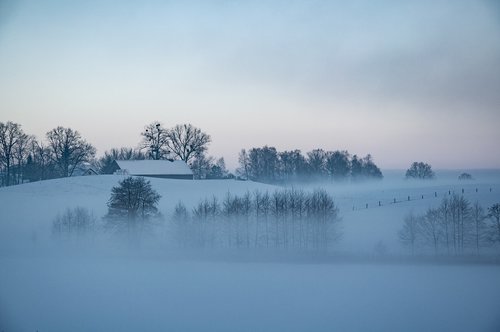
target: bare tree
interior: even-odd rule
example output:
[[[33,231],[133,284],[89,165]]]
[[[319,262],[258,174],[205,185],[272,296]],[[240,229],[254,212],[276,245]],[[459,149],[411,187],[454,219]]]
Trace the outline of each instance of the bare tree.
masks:
[[[145,127],[144,131],[140,134],[144,137],[140,145],[140,150],[146,150],[150,159],[159,160],[164,159],[168,159],[170,152],[168,143],[169,139],[168,134],[169,130],[162,127],[162,125],[158,122],[153,122]]]
[[[101,174],[112,174],[115,170],[113,163],[116,160],[142,160],[147,158],[140,150],[136,150],[132,148],[122,147],[120,148],[113,148],[109,151],[105,151],[104,156],[103,156],[97,160],[97,167]]]
[[[493,225],[491,225],[490,236],[491,240],[496,242],[496,241],[500,242],[500,203],[497,203],[488,208],[488,217],[493,221]]]
[[[183,124],[181,125],[177,125],[166,132],[166,145],[171,153],[181,160],[185,161],[186,163],[190,163],[195,157],[197,155],[203,154],[207,149],[208,144],[212,141],[209,135],[203,132],[198,128],[190,124]]]
[[[173,220],[176,229],[183,229],[187,219],[189,232],[180,232],[187,237],[179,236],[183,244],[190,243],[198,247],[215,247],[220,245],[224,247],[249,248],[269,247],[270,243],[276,248],[326,250],[340,235],[337,226],[339,221],[338,210],[331,196],[322,190],[317,190],[311,193],[287,189],[275,191],[271,194],[257,191],[252,194],[247,192],[240,197],[227,193],[220,205],[215,197],[205,199],[199,202],[192,210],[192,219],[188,215],[188,211],[182,204],[176,207]],[[297,240],[296,227],[299,227],[300,232]],[[302,220],[305,222],[297,224],[296,220]]]
[[[59,235],[64,234],[68,235],[73,234],[79,235],[83,235],[90,232],[94,230],[96,223],[96,219],[93,213],[86,208],[82,207],[77,207],[73,209],[68,208],[62,214],[58,214],[56,218],[54,219],[53,224],[52,233]]]
[[[81,137],[80,133],[69,128],[64,128],[60,126],[46,133],[46,135],[51,153],[51,159],[55,164],[62,177],[67,177],[71,176],[76,168],[85,162],[89,162],[95,155],[96,151],[94,147]]]
[[[19,136],[14,152],[14,157],[16,165],[16,171],[15,182],[18,184],[23,183],[24,179],[24,173],[26,164],[28,160],[30,149],[31,142],[35,140],[35,137],[24,134]]]
[[[480,248],[481,243],[484,236],[485,225],[484,221],[486,217],[483,207],[476,201],[473,205],[471,209],[471,214],[474,225],[473,235],[476,248],[476,253],[479,254]]]
[[[350,154],[346,151],[336,151],[332,152],[327,152],[326,158],[325,167],[330,177],[336,180],[340,180],[345,179],[349,175],[350,169]]]
[[[414,215],[412,211],[404,218],[403,228],[399,232],[399,237],[402,243],[410,248],[412,255],[414,255],[417,238],[419,230],[419,220],[420,218]]]
[[[441,209],[435,209],[431,208],[427,210],[425,215],[420,219],[419,230],[424,240],[428,243],[432,243],[434,250],[434,254],[437,255],[440,241],[442,236],[442,224],[440,221],[441,213]]]
[[[3,183],[7,186],[11,185],[13,179],[12,172],[12,168],[14,161],[16,147],[19,142],[27,137],[23,132],[19,124],[9,121],[6,123],[0,122],[0,165],[2,165],[4,170],[4,174]]]
[[[237,174],[247,180],[249,179],[249,170],[250,166],[249,164],[250,162],[249,157],[245,149],[242,149],[239,154],[238,159],[240,166],[237,170]]]
[[[327,156],[324,150],[320,149],[316,149],[307,153],[307,160],[310,170],[313,176],[320,177],[325,174],[326,170],[325,168],[326,160],[326,156]]]
[[[190,167],[193,172],[195,179],[206,179],[210,175],[212,167],[214,164],[214,158],[203,153],[199,154],[198,153],[192,161]]]
[[[172,220],[174,225],[177,237],[176,239],[180,242],[182,247],[186,247],[189,242],[191,230],[189,220],[190,222],[188,211],[186,207],[182,202],[178,202],[174,209],[174,212],[172,216]]]
[[[25,177],[30,181],[37,181],[57,177],[54,169],[54,165],[51,161],[51,152],[43,143],[36,140],[32,139],[29,145],[29,155],[26,164]]]

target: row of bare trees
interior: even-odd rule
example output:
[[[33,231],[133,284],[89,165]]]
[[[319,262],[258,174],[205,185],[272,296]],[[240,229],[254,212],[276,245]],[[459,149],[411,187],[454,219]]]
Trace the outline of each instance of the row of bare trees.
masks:
[[[417,251],[426,252],[432,252],[436,255],[440,254],[453,255],[462,255],[474,253],[479,254],[481,250],[490,246],[496,242],[500,242],[500,204],[494,204],[486,210],[477,202],[472,204],[465,197],[455,194],[449,198],[445,198],[437,208],[429,208],[423,215],[417,215],[410,213],[405,217],[403,226],[399,233],[400,239],[404,245],[408,246],[413,256]]]
[[[258,191],[252,193],[248,192],[241,196],[227,194],[221,202],[215,197],[201,201],[190,212],[182,202],[176,206],[172,219],[178,241],[182,247],[218,248],[269,248],[303,250],[327,250],[340,236],[338,224],[340,219],[338,210],[331,196],[323,190],[308,192],[291,189],[287,189],[270,193]]]
[[[198,178],[224,178],[228,176],[223,157],[217,160],[204,154],[211,140],[210,136],[198,128],[190,124],[177,125],[171,128],[164,128],[161,124],[154,122],[147,126],[141,134],[143,139],[139,144],[138,148],[124,148],[107,150],[102,157],[96,160],[96,149],[82,137],[78,131],[72,129],[59,126],[47,132],[44,140],[39,140],[34,136],[25,133],[20,124],[9,121],[5,123],[0,122],[0,186],[6,186],[28,182],[63,177],[67,177],[84,172],[87,167],[104,174],[113,173],[111,166],[114,160],[167,159],[180,159],[189,164]]]
[[[9,121],[5,123],[0,122],[0,186],[7,186],[37,180],[71,176],[79,166],[86,162],[90,162],[95,156],[96,149],[82,137],[79,132],[70,128],[56,127],[45,134],[46,141],[38,141],[35,136],[26,134],[20,124]]]

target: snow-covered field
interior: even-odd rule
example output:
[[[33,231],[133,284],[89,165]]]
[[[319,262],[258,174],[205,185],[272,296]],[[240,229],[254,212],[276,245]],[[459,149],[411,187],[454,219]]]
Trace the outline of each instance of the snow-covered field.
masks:
[[[438,174],[440,180],[426,183],[407,182],[400,179],[402,175],[394,171],[383,182],[340,186],[327,183],[304,186],[305,190],[322,186],[335,196],[342,219],[343,237],[333,250],[343,254],[367,255],[365,260],[336,260],[278,259],[267,261],[260,256],[253,259],[238,260],[237,254],[228,259],[216,258],[185,257],[162,247],[163,252],[137,247],[121,251],[101,249],[102,241],[113,241],[111,237],[102,237],[70,248],[55,242],[51,236],[51,224],[55,216],[66,208],[80,206],[90,208],[99,219],[104,215],[111,188],[120,180],[121,176],[99,176],[52,180],[0,189],[0,331],[323,331],[500,331],[500,266],[496,264],[450,264],[397,262],[369,260],[376,244],[382,242],[387,250],[387,255],[398,255],[404,252],[396,237],[404,216],[410,209],[417,213],[437,204],[449,191],[462,192],[471,201],[477,200],[486,207],[500,200],[500,177],[498,172],[473,173],[477,180],[469,182],[458,182],[454,172]],[[241,181],[193,181],[150,179],[153,186],[162,196],[159,209],[166,216],[170,215],[175,204],[180,200],[189,206],[208,196],[222,197],[227,193],[242,194],[248,190],[274,190],[273,186]],[[161,234],[154,239],[161,242]]]

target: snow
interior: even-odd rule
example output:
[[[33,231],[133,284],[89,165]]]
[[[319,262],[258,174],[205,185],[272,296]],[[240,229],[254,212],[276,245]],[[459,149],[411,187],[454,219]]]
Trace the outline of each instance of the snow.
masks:
[[[189,175],[193,174],[191,170],[188,166],[184,161],[176,160],[172,161],[166,160],[116,160],[117,163],[122,170],[127,172],[131,175],[184,175],[188,174]]]
[[[437,204],[451,191],[463,194],[472,201],[477,200],[486,207],[500,201],[500,179],[498,172],[483,176],[475,172],[475,181],[459,182],[454,175],[429,182],[408,182],[395,175],[380,182],[354,185],[318,184],[302,186],[305,191],[322,186],[333,195],[340,208],[344,236],[334,249],[339,254],[365,255],[363,259],[323,259],[319,257],[292,257],[263,259],[264,252],[252,257],[253,253],[207,256],[171,251],[168,245],[154,245],[166,241],[163,234],[158,234],[139,246],[129,245],[107,235],[72,245],[55,242],[51,235],[51,224],[54,217],[68,207],[86,206],[99,218],[105,214],[110,191],[124,177],[116,175],[66,178],[0,188],[0,331],[167,331],[279,331],[500,331],[500,266],[496,264],[435,263],[398,260],[372,260],[375,245],[382,241],[390,258],[405,252],[396,238],[404,216],[410,209],[417,213]],[[159,208],[163,215],[169,216],[177,202],[182,201],[189,207],[212,195],[221,198],[228,193],[241,195],[247,191],[273,190],[278,187],[246,181],[222,180],[192,181],[150,178],[152,187],[162,195]]]

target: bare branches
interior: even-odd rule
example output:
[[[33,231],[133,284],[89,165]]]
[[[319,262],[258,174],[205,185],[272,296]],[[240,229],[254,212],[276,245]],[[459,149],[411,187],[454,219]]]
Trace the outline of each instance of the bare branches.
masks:
[[[490,245],[500,239],[500,204],[495,204],[487,210],[491,213],[487,216],[478,202],[472,204],[462,196],[454,195],[449,198],[445,198],[438,207],[428,209],[425,214],[416,216],[411,213],[405,217],[403,227],[399,233],[401,242],[412,249],[412,254],[418,246],[425,253],[432,249],[435,255],[446,253],[446,254],[463,255],[474,252],[479,255],[481,249]],[[486,222],[489,215],[491,221],[489,228]]]
[[[318,190],[310,193],[294,190],[282,190],[271,193],[255,191],[252,195],[249,191],[241,196],[227,194],[221,202],[214,198],[202,200],[192,210],[191,215],[182,204],[177,205],[172,219],[183,246],[188,245],[200,247],[247,248],[267,248],[324,251],[339,238],[339,231],[337,225],[339,221],[338,210],[331,196],[324,191]]]
[[[163,128],[159,122],[153,122],[145,127],[144,131],[140,134],[144,137],[140,145],[140,150],[146,150],[150,159],[159,160],[164,159],[168,159],[170,152],[168,148],[168,129]]]
[[[211,141],[210,136],[191,124],[181,124],[169,129],[163,128],[161,124],[157,122],[153,122],[147,126],[141,134],[143,137],[140,147],[148,151],[149,158],[157,160],[162,159],[177,158],[188,163],[192,162],[197,155],[202,155],[206,150],[208,145]]]
[[[51,152],[51,157],[62,177],[72,176],[75,169],[84,162],[88,162],[94,157],[96,152],[95,148],[81,137],[80,133],[69,128],[64,128],[60,126],[46,133],[46,136],[49,144],[49,148]]]
[[[206,150],[208,145],[211,141],[210,136],[199,129],[190,124],[181,124],[183,125],[178,125],[167,131],[167,140],[166,144],[174,155],[189,164],[197,154],[203,154]]]
[[[28,137],[22,130],[19,124],[8,121],[7,123],[0,122],[0,166],[5,170],[5,174],[2,180],[3,183],[7,186],[11,185],[13,181],[12,167],[15,161],[16,152],[24,151],[27,144]],[[24,155],[20,157],[23,159]]]

